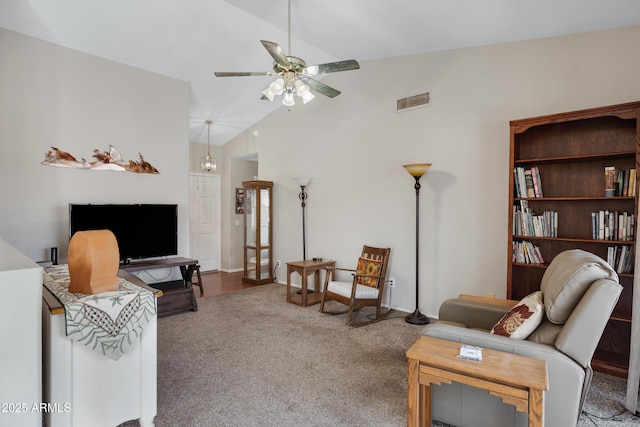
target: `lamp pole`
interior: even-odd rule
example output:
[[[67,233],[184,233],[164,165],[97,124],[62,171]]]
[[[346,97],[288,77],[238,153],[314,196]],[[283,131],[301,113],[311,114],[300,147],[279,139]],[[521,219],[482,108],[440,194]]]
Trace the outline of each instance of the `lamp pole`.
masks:
[[[294,178],[296,182],[297,182],[301,189],[301,190],[297,197],[301,200],[302,214],[302,225],[303,247],[303,260],[306,260],[306,233],[305,214],[306,200],[308,195],[305,189],[311,182],[313,178],[305,177]]]
[[[420,184],[420,179],[431,165],[432,164],[415,164],[403,165],[409,173],[414,177],[415,181],[414,187],[416,195],[416,259],[415,264],[416,270],[415,275],[416,279],[415,290],[415,311],[405,317],[405,321],[408,323],[420,325],[428,324],[430,322],[428,317],[420,312],[419,307],[419,197],[421,185]]]
[[[305,202],[307,198],[307,194],[305,191],[305,186],[301,186],[301,190],[298,196],[301,201],[302,213],[302,226],[303,248],[303,260],[306,260],[306,233],[305,214],[305,210],[306,204]]]

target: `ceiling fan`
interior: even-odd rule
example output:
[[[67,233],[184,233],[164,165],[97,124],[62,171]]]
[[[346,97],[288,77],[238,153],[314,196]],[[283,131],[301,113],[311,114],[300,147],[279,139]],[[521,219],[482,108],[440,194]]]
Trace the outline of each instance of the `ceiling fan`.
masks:
[[[315,97],[310,88],[330,98],[337,97],[341,92],[311,77],[322,74],[359,69],[360,67],[356,60],[347,60],[308,66],[304,60],[298,57],[285,54],[279,44],[271,41],[261,40],[262,44],[274,60],[273,71],[261,72],[215,72],[215,77],[260,76],[280,76],[263,91],[263,98],[272,101],[276,95],[283,95],[283,105],[290,106],[295,105],[294,95],[300,96],[305,104]],[[291,49],[291,0],[288,0],[288,24],[289,52]]]

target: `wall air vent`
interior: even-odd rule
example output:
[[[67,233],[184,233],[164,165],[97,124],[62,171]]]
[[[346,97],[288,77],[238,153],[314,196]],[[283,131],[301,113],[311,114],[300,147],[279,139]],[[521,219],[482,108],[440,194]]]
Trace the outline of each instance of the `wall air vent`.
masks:
[[[420,94],[396,100],[396,112],[404,111],[428,105],[430,104],[430,92],[426,92]]]

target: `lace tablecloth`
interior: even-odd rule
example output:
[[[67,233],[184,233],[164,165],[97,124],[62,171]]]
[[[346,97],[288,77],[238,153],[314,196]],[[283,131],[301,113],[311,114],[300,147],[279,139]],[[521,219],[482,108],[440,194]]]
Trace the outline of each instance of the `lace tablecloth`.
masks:
[[[66,336],[91,348],[114,360],[118,360],[137,339],[145,326],[156,314],[156,301],[154,293],[128,281],[118,277],[119,285],[119,290],[100,293],[92,295],[80,293],[72,293],[68,291],[70,279],[67,264],[45,269],[44,276],[44,284],[58,299],[65,308]]]

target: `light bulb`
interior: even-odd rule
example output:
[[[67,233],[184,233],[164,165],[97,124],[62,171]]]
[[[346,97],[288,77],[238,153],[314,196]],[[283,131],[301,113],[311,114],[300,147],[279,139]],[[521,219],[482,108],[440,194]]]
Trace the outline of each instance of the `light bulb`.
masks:
[[[301,96],[304,104],[308,103],[310,101],[315,98],[315,94],[314,96],[310,91]]]
[[[284,81],[281,77],[275,80],[275,81],[271,83],[270,88],[276,95],[280,95],[283,93],[284,85]]]
[[[272,102],[275,96],[275,92],[271,89],[271,84],[270,87],[266,89],[262,92],[266,98],[268,98]]]
[[[294,97],[292,92],[285,92],[284,95],[282,104],[286,106],[291,106],[295,105]]]
[[[297,91],[298,96],[303,97],[305,93],[309,93],[309,86],[304,83],[303,81],[299,80],[298,79],[295,83],[296,93]]]

